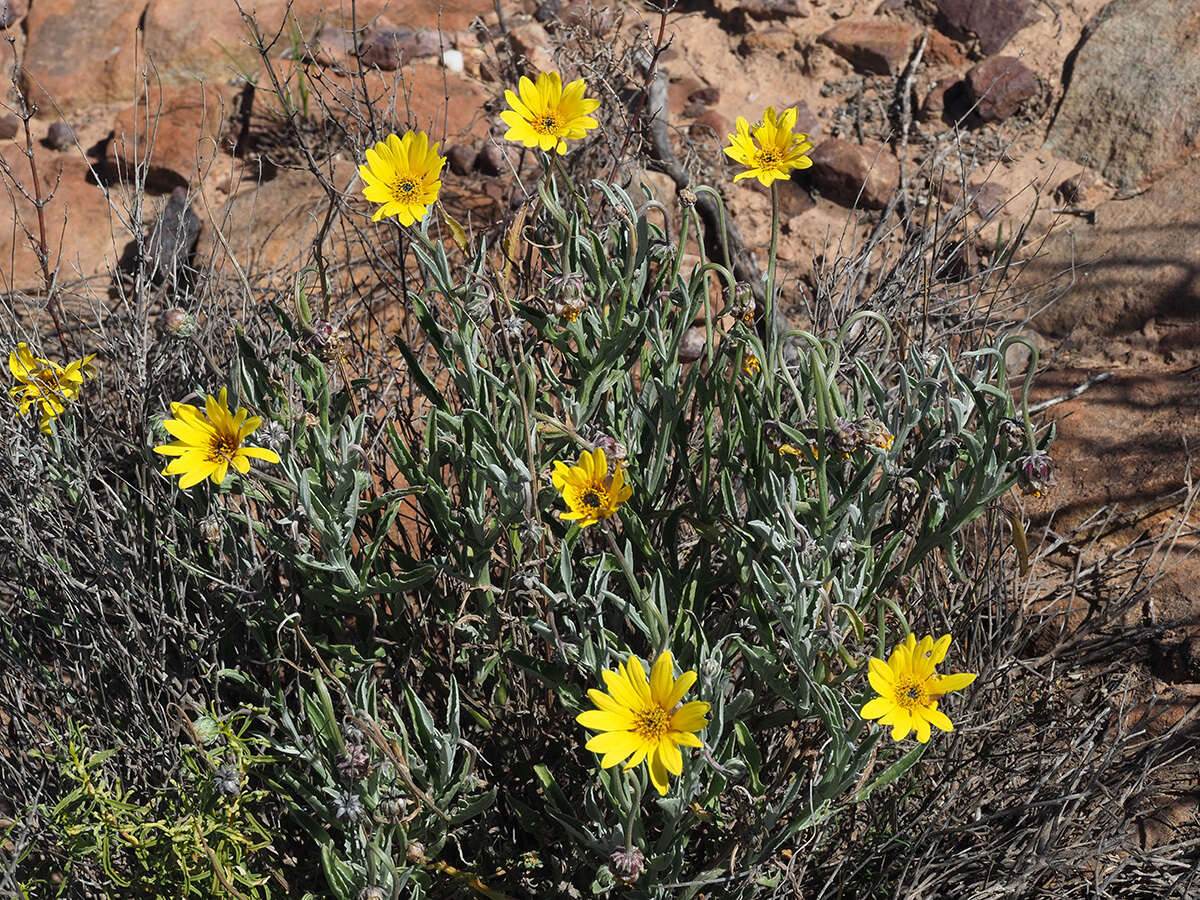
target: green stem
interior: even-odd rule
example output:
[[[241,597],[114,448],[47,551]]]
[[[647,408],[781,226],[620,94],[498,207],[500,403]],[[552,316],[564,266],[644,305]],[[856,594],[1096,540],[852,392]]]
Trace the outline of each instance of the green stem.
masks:
[[[649,602],[624,554],[620,551],[615,538],[606,521],[601,527],[607,539],[612,552],[624,573],[639,610],[645,618],[652,619],[658,633],[655,637],[657,641],[656,655],[666,649],[670,630],[668,624],[656,606]]]
[[[779,205],[778,182],[771,182],[772,219],[764,304],[764,349],[767,357],[766,364],[770,371],[774,371],[777,353],[775,314],[775,282],[779,229]]]

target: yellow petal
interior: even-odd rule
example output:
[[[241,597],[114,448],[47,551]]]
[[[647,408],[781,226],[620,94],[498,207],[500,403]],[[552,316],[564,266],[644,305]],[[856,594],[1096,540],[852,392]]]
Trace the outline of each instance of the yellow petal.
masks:
[[[650,689],[651,699],[657,704],[668,710],[672,708],[665,703],[670,697],[674,683],[672,657],[670,651],[663,651],[655,662],[652,668],[650,678]]]
[[[630,731],[634,724],[634,716],[627,711],[617,712],[596,709],[583,712],[576,716],[577,722],[587,728],[599,731],[611,732]]]
[[[689,670],[684,672],[676,679],[672,688],[671,692],[663,704],[664,708],[671,710],[680,702],[686,693],[697,680],[697,673],[693,670]]]

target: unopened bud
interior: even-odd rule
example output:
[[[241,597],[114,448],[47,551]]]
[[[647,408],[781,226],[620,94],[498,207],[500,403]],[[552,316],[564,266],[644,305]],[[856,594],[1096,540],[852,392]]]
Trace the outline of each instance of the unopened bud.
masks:
[[[180,339],[187,338],[195,332],[197,324],[195,317],[180,307],[171,307],[164,311],[160,318],[160,326],[164,334]]]
[[[646,868],[644,855],[638,847],[621,847],[613,851],[610,857],[610,867],[617,878],[626,885],[635,883]]]

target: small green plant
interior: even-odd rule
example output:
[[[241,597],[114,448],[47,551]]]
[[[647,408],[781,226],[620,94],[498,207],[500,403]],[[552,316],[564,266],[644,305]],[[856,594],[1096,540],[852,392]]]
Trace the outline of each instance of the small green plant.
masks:
[[[260,752],[260,743],[246,737],[249,717],[204,715],[186,725],[194,742],[184,745],[178,775],[152,796],[136,795],[121,785],[119,750],[89,748],[86,727],[74,725],[59,743],[56,758],[67,793],[46,811],[71,862],[98,865],[122,897],[177,898],[267,898],[282,895],[270,874],[271,835],[256,813],[268,795],[248,783],[270,759]]]

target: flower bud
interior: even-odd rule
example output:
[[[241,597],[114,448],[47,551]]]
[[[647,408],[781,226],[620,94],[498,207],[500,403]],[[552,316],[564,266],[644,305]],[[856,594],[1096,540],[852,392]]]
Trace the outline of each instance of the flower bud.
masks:
[[[215,547],[220,544],[222,537],[222,519],[215,513],[211,513],[199,520],[198,529],[202,538],[210,545]]]
[[[356,821],[363,816],[364,810],[362,801],[359,796],[348,791],[343,791],[334,798],[333,805],[333,810],[336,817],[352,822]]]
[[[413,841],[408,844],[406,851],[406,858],[408,862],[415,865],[424,862],[426,858],[424,845],[418,841]]]
[[[862,441],[862,434],[858,422],[839,417],[835,419],[832,427],[827,432],[827,443],[836,451],[846,454],[852,453],[859,448]]]
[[[627,885],[635,883],[646,868],[644,855],[638,847],[632,846],[630,847],[620,847],[612,852],[609,863],[614,875],[622,882]]]
[[[358,743],[347,743],[342,755],[337,764],[337,768],[347,777],[356,781],[364,779],[370,771],[370,758],[366,747]]]
[[[175,338],[182,339],[189,337],[196,332],[197,325],[196,318],[180,307],[171,307],[164,311],[159,320],[161,329],[165,334]]]
[[[611,436],[602,433],[595,440],[593,444],[593,448],[603,450],[606,456],[610,462],[618,464],[623,462],[627,457],[628,451],[626,445],[618,441]]]
[[[1019,484],[1023,493],[1037,497],[1044,497],[1056,483],[1053,471],[1053,462],[1049,455],[1040,452],[1036,452],[1017,459],[1016,465]]]
[[[678,199],[681,205],[686,208],[694,207],[698,198],[694,191],[687,188],[683,188],[678,193]]]
[[[1011,447],[1018,447],[1022,445],[1026,437],[1026,432],[1023,421],[1018,418],[1007,418],[1001,421],[999,431],[1001,438]]]

